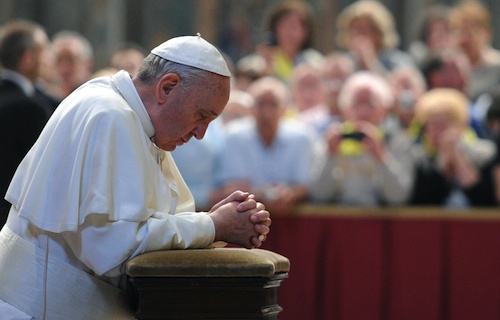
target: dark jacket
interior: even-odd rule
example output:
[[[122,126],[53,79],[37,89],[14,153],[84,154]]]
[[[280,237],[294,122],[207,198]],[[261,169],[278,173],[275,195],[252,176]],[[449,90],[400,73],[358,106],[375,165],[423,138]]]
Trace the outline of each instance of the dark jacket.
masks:
[[[0,206],[0,229],[6,220],[10,205],[7,201],[3,199],[10,182],[19,164],[36,140],[49,118],[53,110],[50,106],[42,102],[38,101],[36,97],[28,97],[19,86],[8,80],[0,80],[0,193],[1,197]]]

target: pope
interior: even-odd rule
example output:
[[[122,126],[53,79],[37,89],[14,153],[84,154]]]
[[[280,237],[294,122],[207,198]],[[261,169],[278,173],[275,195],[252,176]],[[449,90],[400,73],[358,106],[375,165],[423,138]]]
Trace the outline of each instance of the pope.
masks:
[[[77,89],[62,102],[48,122],[38,139],[19,166],[4,198],[12,204],[7,222],[0,232],[0,314],[10,319],[131,319],[124,266],[129,259],[146,252],[172,249],[205,248],[228,242],[247,248],[259,247],[265,239],[271,224],[269,211],[253,195],[242,191],[235,191],[207,212],[196,212],[192,195],[183,180],[169,152],[195,138],[202,139],[210,122],[221,114],[228,100],[230,85],[230,73],[222,55],[213,45],[198,35],[173,38],[153,49],[133,78],[125,71],[91,80]]]

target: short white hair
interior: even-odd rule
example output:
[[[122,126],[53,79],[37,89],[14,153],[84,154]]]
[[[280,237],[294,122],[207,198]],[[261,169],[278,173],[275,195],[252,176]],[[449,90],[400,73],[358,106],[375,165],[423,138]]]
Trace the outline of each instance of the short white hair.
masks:
[[[286,107],[290,100],[290,94],[289,89],[285,83],[281,80],[275,77],[271,76],[265,76],[258,79],[251,83],[247,90],[253,97],[255,100],[262,95],[270,93],[279,100],[281,107]]]
[[[350,76],[343,85],[338,97],[339,108],[344,110],[352,107],[356,93],[362,89],[369,89],[372,95],[379,99],[380,105],[386,108],[392,107],[394,102],[394,96],[391,88],[387,80],[381,76],[375,73],[367,71],[358,71]]]

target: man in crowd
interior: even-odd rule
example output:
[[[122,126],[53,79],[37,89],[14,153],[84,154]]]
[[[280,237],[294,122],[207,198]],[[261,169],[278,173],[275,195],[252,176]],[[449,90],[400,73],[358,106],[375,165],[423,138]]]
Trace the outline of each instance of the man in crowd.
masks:
[[[0,204],[0,227],[4,225],[11,205],[3,197],[18,165],[36,140],[58,102],[35,85],[41,73],[42,56],[48,45],[48,38],[43,28],[33,22],[21,20],[15,20],[2,26],[0,33],[0,64],[2,68],[0,75],[0,190],[2,197]]]
[[[71,30],[62,30],[55,34],[52,41],[55,58],[55,69],[61,98],[65,98],[78,87],[91,78],[94,66],[94,54],[92,45],[88,39],[78,32]]]

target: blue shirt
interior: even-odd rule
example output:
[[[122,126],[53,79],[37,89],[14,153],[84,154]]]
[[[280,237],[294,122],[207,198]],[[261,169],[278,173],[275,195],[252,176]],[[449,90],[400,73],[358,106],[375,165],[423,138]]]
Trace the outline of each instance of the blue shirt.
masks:
[[[309,184],[310,170],[313,158],[313,151],[314,137],[305,125],[294,121],[281,121],[275,138],[271,146],[266,147],[257,131],[256,124],[253,120],[242,122],[240,126],[227,134],[225,147],[223,151],[222,166],[222,183],[245,180],[255,187],[273,184]]]

